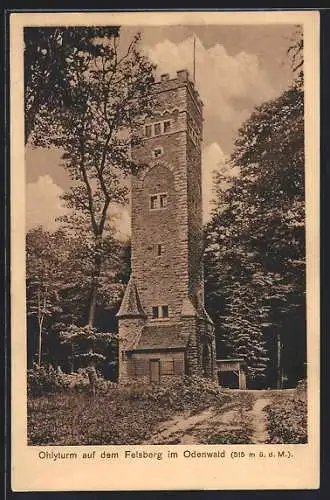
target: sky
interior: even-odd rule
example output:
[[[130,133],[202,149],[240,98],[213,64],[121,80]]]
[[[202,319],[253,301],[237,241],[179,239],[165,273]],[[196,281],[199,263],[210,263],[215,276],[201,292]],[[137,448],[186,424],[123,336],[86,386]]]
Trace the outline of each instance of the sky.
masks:
[[[157,66],[156,79],[163,73],[168,73],[174,78],[177,70],[186,69],[193,75],[193,42],[194,36],[196,41],[196,68],[195,75],[196,85],[204,105],[204,123],[202,153],[203,209],[204,223],[208,220],[212,204],[212,184],[213,172],[222,169],[225,161],[232,151],[235,137],[242,122],[249,117],[255,106],[279,95],[289,84],[292,79],[292,74],[286,52],[295,29],[292,25],[220,26],[179,26],[125,27],[121,29],[121,43],[126,44],[137,31],[142,32],[141,48]],[[61,151],[55,150],[33,149],[27,146],[26,155],[27,202],[27,229],[42,224],[47,230],[55,230],[58,224],[55,219],[67,211],[60,200],[60,196],[70,183],[68,176],[60,164]],[[112,206],[111,210],[116,219],[117,234],[125,239],[130,233],[130,220],[129,207]]]

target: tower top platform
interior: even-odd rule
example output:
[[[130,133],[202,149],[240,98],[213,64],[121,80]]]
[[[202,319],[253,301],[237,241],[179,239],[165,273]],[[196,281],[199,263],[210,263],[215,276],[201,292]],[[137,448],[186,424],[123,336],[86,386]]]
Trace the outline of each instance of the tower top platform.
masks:
[[[176,76],[172,78],[169,73],[165,73],[161,75],[159,80],[154,82],[153,87],[155,93],[160,93],[173,90],[180,87],[187,87],[189,91],[191,96],[201,113],[204,105],[196,88],[194,83],[190,77],[188,69],[183,69],[176,72]]]

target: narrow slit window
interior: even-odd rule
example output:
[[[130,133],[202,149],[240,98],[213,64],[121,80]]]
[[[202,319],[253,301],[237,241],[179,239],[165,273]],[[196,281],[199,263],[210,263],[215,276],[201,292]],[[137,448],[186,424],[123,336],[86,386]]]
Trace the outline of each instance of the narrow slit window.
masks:
[[[171,126],[171,122],[169,121],[164,121],[163,128],[164,126],[164,133],[166,133],[170,131]]]
[[[154,124],[154,135],[160,135],[161,133],[161,123],[158,123]]]
[[[157,319],[159,316],[159,310],[158,306],[153,306],[152,309],[152,317],[153,319]]]
[[[167,206],[167,194],[161,194],[160,197],[160,208],[166,208]]]
[[[158,203],[158,199],[159,201],[158,195],[152,195],[150,198],[150,209],[154,210],[155,209],[159,208]]]
[[[157,247],[157,256],[161,256],[163,253],[163,246],[162,244],[158,244]]]
[[[147,137],[151,137],[152,133],[152,126],[150,125],[146,125],[145,128],[145,136]]]

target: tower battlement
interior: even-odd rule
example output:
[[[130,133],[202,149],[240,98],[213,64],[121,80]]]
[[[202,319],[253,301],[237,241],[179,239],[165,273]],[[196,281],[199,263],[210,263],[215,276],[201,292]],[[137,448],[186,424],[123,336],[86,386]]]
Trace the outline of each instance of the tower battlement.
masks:
[[[201,115],[202,115],[204,105],[201,99],[198,91],[194,83],[189,74],[189,70],[183,69],[178,71],[177,71],[175,76],[171,77],[170,73],[165,73],[161,75],[159,80],[154,82],[153,87],[153,91],[157,94],[175,89],[181,87],[187,87],[195,104]]]

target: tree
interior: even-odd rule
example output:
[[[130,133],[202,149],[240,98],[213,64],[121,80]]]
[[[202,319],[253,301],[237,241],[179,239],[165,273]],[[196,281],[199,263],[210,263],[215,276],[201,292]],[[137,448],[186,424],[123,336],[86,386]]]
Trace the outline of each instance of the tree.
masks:
[[[61,312],[59,291],[61,287],[61,268],[60,247],[59,243],[63,237],[63,233],[59,230],[54,233],[50,233],[39,227],[28,231],[26,240],[27,260],[27,311],[28,317],[33,317],[37,326],[37,337],[38,339],[36,352],[37,356],[37,363],[40,367],[42,359],[43,343],[45,332],[46,323],[53,314]]]
[[[293,382],[304,374],[305,348],[305,225],[304,184],[304,102],[301,65],[297,65],[298,74],[292,85],[277,98],[263,104],[257,108],[239,130],[229,165],[240,169],[240,175],[232,179],[229,189],[223,190],[223,177],[219,174],[216,181],[217,203],[212,219],[206,230],[206,254],[205,258],[206,294],[210,309],[217,321],[218,334],[226,345],[228,355],[243,356],[248,362],[250,377],[259,378],[265,375],[266,368],[271,372],[271,363],[274,358],[274,338],[280,333],[286,368]],[[216,296],[221,296],[223,306],[220,310],[216,304]],[[302,45],[297,42],[298,49]],[[271,358],[267,364],[267,357]]]
[[[94,236],[91,232],[87,218],[73,214],[59,218],[62,227],[66,232],[68,251],[68,260],[65,265],[68,278],[64,282],[64,287],[62,291],[63,304],[66,322],[82,326],[88,323],[88,317],[91,286],[94,276],[95,247]],[[95,308],[106,307],[117,302],[122,293],[122,286],[116,282],[116,276],[121,270],[124,248],[122,243],[116,239],[111,230],[109,222],[103,233],[102,246],[102,265],[97,284],[98,293]]]
[[[303,89],[304,77],[304,46],[303,29],[302,25],[297,25],[295,30],[292,36],[290,41],[290,45],[287,52],[291,62],[291,66],[295,76],[295,81],[294,79],[293,85],[301,90]]]
[[[68,341],[68,336],[62,334],[69,331],[75,335],[71,343],[75,345],[83,344],[88,337],[84,328],[89,297],[90,282],[93,269],[93,258],[90,252],[91,242],[91,235],[81,226],[74,232],[65,232],[63,228],[53,233],[44,230],[40,227],[30,230],[27,235],[27,298],[29,366],[36,357],[39,365],[41,361],[56,366],[61,365],[64,370],[72,370],[72,346]],[[130,247],[108,235],[105,239],[106,250],[102,271],[99,282],[99,290],[97,306],[97,320],[95,326],[100,335],[95,345],[98,364],[108,370],[106,363],[113,365],[115,361],[115,317],[127,280],[127,270]],[[75,352],[76,368],[87,360]],[[77,331],[81,328],[81,340],[77,336]],[[109,343],[105,341],[105,333],[109,334]]]
[[[61,342],[64,349],[68,347],[67,354],[71,360],[71,369],[87,365],[92,386],[94,382],[95,366],[103,367],[103,372],[107,371],[106,362],[114,367],[116,337],[114,333],[116,328],[115,315],[124,292],[125,285],[122,279],[125,275],[125,269],[127,265],[126,245],[115,239],[110,228],[110,223],[103,235],[102,256],[102,266],[97,284],[97,294],[95,304],[96,317],[92,327],[88,322],[88,309],[92,284],[94,279],[94,270],[95,248],[93,236],[86,225],[86,220],[73,216],[63,218],[70,229],[70,248],[66,270],[68,275],[61,292],[62,311],[55,326],[56,336]]]
[[[92,394],[95,395],[95,388],[97,377],[95,366],[106,358],[102,351],[106,345],[106,347],[110,345],[113,339],[113,334],[96,332],[96,329],[89,326],[88,325],[82,328],[75,325],[70,325],[61,332],[62,343],[70,345],[72,352],[72,361],[75,357],[82,365],[86,367],[89,379]]]
[[[269,307],[263,303],[260,296],[256,291],[256,287],[252,287],[250,280],[244,283],[241,279],[227,285],[227,293],[230,298],[228,302],[228,314],[224,317],[225,341],[231,348],[231,355],[236,358],[242,358],[246,360],[248,364],[250,380],[257,381],[264,378],[268,360],[268,354],[262,328],[263,323],[267,318]]]
[[[65,107],[52,113],[48,109],[40,110],[35,128],[36,144],[43,146],[47,137],[47,143],[63,150],[63,165],[73,181],[70,189],[62,196],[67,205],[72,211],[71,219],[88,221],[93,243],[93,274],[90,286],[90,294],[87,323],[90,327],[94,326],[98,286],[104,257],[105,247],[104,235],[109,231],[107,214],[111,203],[127,203],[128,187],[122,181],[123,176],[136,172],[141,165],[136,164],[130,156],[131,143],[140,143],[141,117],[151,113],[155,102],[151,88],[153,81],[153,67],[138,49],[139,35],[133,38],[125,52],[119,49],[118,38],[105,38],[99,43],[97,55],[82,51],[72,54],[68,66],[67,76],[69,89]]]
[[[119,35],[119,28],[112,26],[107,27],[78,27],[73,29],[65,27],[24,27],[24,43],[25,47],[24,56],[25,109],[25,141],[27,142],[33,131],[37,115],[42,110],[57,111],[67,104],[70,96],[69,78],[70,70],[70,58],[79,51],[95,54],[99,54],[99,47],[94,41],[100,37],[115,37]]]

